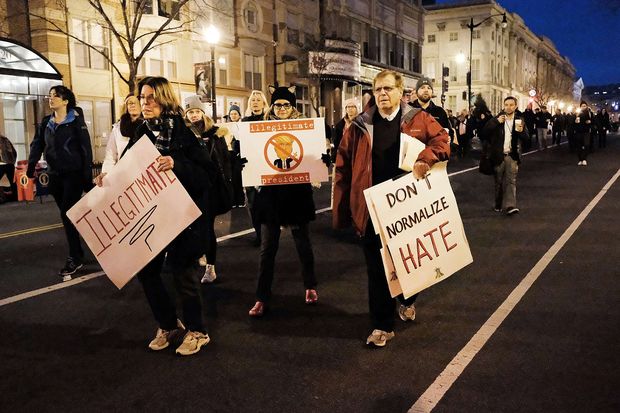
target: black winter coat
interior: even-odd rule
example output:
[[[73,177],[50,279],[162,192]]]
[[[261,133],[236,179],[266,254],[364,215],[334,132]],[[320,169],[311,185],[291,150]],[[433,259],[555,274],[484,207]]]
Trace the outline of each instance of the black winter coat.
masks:
[[[413,107],[421,109],[433,116],[442,127],[448,130],[448,133],[452,141],[455,137],[455,132],[446,112],[442,107],[436,105],[430,100],[429,104],[426,109],[423,109],[419,103],[417,99],[409,104]]]
[[[483,138],[488,141],[487,153],[489,158],[495,166],[500,165],[504,159],[504,151],[503,149],[505,134],[504,124],[499,122],[498,117],[504,113],[502,111],[498,116],[490,119],[486,123],[481,132]],[[513,123],[512,131],[511,148],[510,154],[511,158],[519,163],[521,162],[521,143],[529,136],[524,117],[519,112],[515,112],[515,119],[521,119],[523,123],[523,132],[517,132],[515,128],[515,123]]]
[[[92,151],[89,132],[83,118],[77,109],[73,109],[75,119],[71,122],[59,124],[53,131],[48,125],[51,115],[46,116],[38,126],[30,148],[27,173],[29,177],[34,176],[35,167],[43,152],[48,165],[47,171],[52,174],[81,173],[85,190],[92,188]]]

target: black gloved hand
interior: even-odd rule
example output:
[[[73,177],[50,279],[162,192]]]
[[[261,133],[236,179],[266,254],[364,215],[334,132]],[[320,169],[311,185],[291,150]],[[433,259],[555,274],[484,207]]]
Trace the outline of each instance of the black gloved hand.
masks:
[[[321,155],[321,159],[324,164],[328,167],[330,166],[332,162],[331,163],[331,158],[329,154],[325,153]]]
[[[243,157],[244,158],[239,158],[239,162],[242,170],[244,168],[246,163],[248,162],[247,158]]]

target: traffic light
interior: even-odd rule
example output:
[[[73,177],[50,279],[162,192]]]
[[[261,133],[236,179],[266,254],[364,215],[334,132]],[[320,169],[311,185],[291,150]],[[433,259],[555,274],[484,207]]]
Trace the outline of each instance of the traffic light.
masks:
[[[462,100],[467,100],[467,91],[463,91],[462,94]]]
[[[448,91],[449,83],[447,79],[442,79],[442,93],[444,93]]]
[[[449,67],[447,66],[442,66],[442,73],[443,77],[448,77],[449,75]]]

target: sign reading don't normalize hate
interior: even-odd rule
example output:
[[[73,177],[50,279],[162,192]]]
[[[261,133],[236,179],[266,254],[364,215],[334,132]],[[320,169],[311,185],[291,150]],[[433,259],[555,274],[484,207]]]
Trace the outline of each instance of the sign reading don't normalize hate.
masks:
[[[76,227],[108,276],[117,287],[121,288],[139,271],[158,254],[180,233],[202,214],[172,171],[161,172],[157,171],[157,158],[161,155],[148,138],[142,137],[123,157],[104,178],[102,187],[95,187],[66,213]]]

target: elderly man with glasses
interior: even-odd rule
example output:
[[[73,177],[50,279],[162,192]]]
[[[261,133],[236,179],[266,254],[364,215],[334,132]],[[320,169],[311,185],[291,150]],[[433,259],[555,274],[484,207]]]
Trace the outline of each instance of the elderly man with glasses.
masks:
[[[363,193],[365,189],[401,175],[404,171],[399,169],[400,136],[402,132],[419,140],[427,146],[418,156],[412,171],[418,178],[422,179],[436,162],[448,160],[450,153],[448,134],[432,116],[419,108],[413,108],[401,100],[403,93],[403,78],[399,73],[386,69],[377,75],[373,82],[373,99],[363,113],[355,118],[351,127],[345,132],[339,147],[336,159],[336,175],[334,191],[333,218],[335,229],[352,225],[363,241],[363,248],[367,266],[368,280],[369,308],[374,331],[368,336],[366,344],[382,348],[394,335],[394,324],[396,301],[390,294],[380,252],[381,242],[373,227]],[[398,313],[403,321],[415,320],[415,296],[405,301],[401,295]]]

